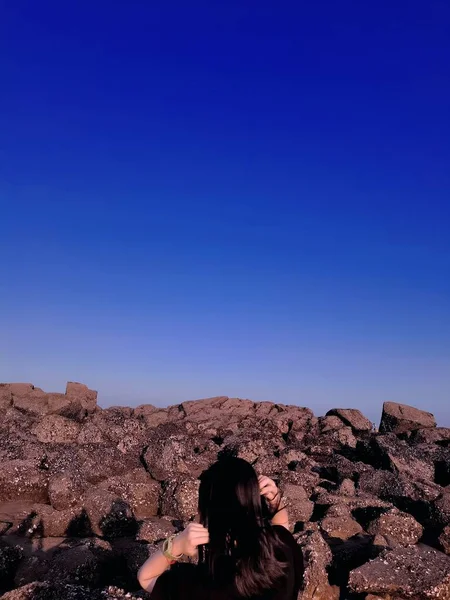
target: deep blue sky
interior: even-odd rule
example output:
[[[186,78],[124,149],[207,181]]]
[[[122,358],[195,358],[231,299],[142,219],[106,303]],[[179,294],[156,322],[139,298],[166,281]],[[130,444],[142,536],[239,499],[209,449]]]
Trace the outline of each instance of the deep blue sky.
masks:
[[[384,399],[408,402],[433,411],[450,425],[450,7],[448,1],[310,2],[143,2],[17,0],[2,3],[0,23],[0,334],[0,381],[30,381],[48,390],[63,390],[66,380],[79,380],[99,390],[101,403],[165,403],[221,394],[309,405],[319,414],[336,405],[359,407],[376,421]]]

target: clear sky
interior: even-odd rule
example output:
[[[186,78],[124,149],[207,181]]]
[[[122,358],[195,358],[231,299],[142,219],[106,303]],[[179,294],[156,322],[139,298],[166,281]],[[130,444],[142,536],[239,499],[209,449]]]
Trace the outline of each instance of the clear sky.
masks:
[[[357,406],[377,421],[383,400],[406,402],[434,411],[442,423],[450,424],[450,5],[446,0],[355,2],[191,1],[148,2],[17,0],[1,4],[0,28],[0,381],[29,381],[50,391],[63,390],[66,380],[77,380],[99,390],[101,404],[169,403],[217,394],[308,405],[319,414],[334,406]]]

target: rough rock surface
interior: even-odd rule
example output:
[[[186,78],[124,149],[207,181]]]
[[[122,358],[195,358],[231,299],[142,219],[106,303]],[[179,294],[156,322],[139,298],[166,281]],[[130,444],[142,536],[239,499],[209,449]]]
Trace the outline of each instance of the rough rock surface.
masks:
[[[410,515],[397,510],[398,509],[392,509],[371,522],[366,531],[375,536],[383,536],[389,546],[394,547],[398,545],[405,546],[416,544],[422,536],[423,532],[423,526],[419,523]]]
[[[331,600],[348,597],[352,590],[383,600],[450,598],[448,566],[450,511],[450,430],[435,426],[434,416],[410,407],[385,403],[379,434],[359,410],[338,408],[317,419],[308,408],[218,396],[164,408],[148,405],[102,409],[96,404],[97,393],[80,384],[68,383],[65,393],[47,393],[31,384],[0,384],[0,592],[8,600],[99,599],[147,598],[138,588],[136,574],[140,565],[165,537],[182,529],[197,514],[198,475],[221,455],[230,454],[249,460],[258,472],[276,479],[289,506],[291,526],[304,556],[305,572],[300,600]],[[391,579],[383,575],[387,563]],[[435,548],[421,547],[421,541]]]
[[[376,559],[353,571],[350,576],[349,583],[351,590],[360,593],[370,593],[400,599],[450,599],[450,558],[443,554],[429,548],[420,548],[416,546],[407,548],[384,552]]]
[[[384,402],[383,411],[380,426],[380,432],[385,433],[392,432],[397,434],[423,428],[436,427],[436,422],[434,417],[431,413],[417,409],[413,407],[393,402]]]
[[[355,409],[333,409],[327,412],[327,416],[331,416],[333,415],[341,419],[344,424],[350,426],[354,431],[359,433],[366,431],[371,431],[373,428],[372,423],[359,410]]]

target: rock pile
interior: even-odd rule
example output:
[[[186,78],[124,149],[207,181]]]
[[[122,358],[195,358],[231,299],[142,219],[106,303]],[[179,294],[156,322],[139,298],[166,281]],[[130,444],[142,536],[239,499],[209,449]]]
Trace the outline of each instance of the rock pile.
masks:
[[[378,432],[357,409],[335,409],[317,419],[309,408],[221,397],[184,403],[164,409],[153,406],[98,408],[97,393],[80,384],[68,383],[65,394],[46,393],[30,384],[0,384],[0,592],[6,600],[103,599],[145,598],[147,594],[139,591],[135,576],[140,565],[162,539],[181,528],[195,515],[199,474],[223,453],[231,452],[251,462],[259,472],[276,479],[289,502],[292,528],[304,555],[305,573],[301,600],[331,600],[341,598],[392,600],[450,599],[450,429],[438,427],[432,414],[394,403],[385,403]]]

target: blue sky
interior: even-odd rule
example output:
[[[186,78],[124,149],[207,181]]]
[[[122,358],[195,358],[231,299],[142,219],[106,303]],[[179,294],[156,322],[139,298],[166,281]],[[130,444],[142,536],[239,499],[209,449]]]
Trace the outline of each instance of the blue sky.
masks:
[[[236,2],[62,2],[17,0],[2,8],[0,27],[0,287],[0,381],[30,381],[46,390],[62,390],[67,380],[79,380],[99,390],[101,404],[167,403],[221,394],[307,405],[320,414],[335,406],[357,406],[377,421],[383,400],[406,402],[434,411],[442,423],[450,424],[450,9],[447,1],[415,2]]]

